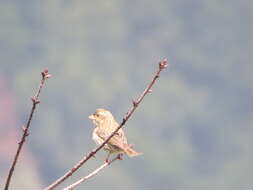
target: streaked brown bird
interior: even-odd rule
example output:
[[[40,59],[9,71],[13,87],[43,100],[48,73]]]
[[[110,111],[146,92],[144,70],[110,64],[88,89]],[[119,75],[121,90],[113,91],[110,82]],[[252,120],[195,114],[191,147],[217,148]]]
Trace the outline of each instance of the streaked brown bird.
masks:
[[[89,116],[89,119],[91,119],[95,125],[95,128],[92,135],[93,140],[99,145],[101,145],[104,141],[108,137],[114,132],[119,125],[115,119],[114,118],[110,111],[103,109],[99,108],[101,109],[97,109],[95,113]],[[122,128],[107,142],[109,143],[105,144],[104,149],[109,152],[108,157],[107,155],[106,161],[108,161],[110,154],[115,153],[125,153],[130,157],[138,156],[143,154],[132,149],[131,145],[128,144],[127,139]]]

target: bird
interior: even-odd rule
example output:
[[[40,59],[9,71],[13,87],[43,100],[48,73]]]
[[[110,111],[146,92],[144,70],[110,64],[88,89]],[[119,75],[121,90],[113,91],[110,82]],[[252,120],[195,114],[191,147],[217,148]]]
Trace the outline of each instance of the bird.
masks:
[[[92,138],[95,142],[97,145],[101,145],[116,129],[119,125],[115,119],[114,118],[111,112],[105,109],[101,108],[97,109],[96,109],[95,113],[89,116],[89,119],[91,119],[95,126],[95,130],[94,128],[92,135]],[[108,141],[103,148],[104,148],[104,150],[108,151],[108,154],[106,158],[106,162],[108,162],[109,158],[112,153],[117,153],[121,155],[126,154],[130,157],[138,156],[142,154],[143,153],[135,151],[132,147],[132,145],[128,144],[126,135],[125,134],[122,128],[120,128],[114,136]]]

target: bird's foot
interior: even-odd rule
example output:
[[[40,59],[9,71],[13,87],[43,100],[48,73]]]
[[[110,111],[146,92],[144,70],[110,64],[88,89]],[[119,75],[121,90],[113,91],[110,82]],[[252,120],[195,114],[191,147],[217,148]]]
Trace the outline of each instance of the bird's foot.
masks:
[[[123,154],[121,152],[119,155],[118,153],[118,158],[119,160],[123,160]]]

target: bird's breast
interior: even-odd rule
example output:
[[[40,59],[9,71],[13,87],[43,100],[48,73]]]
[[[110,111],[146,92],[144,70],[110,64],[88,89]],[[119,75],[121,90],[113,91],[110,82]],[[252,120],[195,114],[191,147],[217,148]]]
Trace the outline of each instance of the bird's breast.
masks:
[[[92,139],[96,142],[96,144],[100,145],[105,141],[97,135],[97,132],[98,128],[95,128],[92,135]]]

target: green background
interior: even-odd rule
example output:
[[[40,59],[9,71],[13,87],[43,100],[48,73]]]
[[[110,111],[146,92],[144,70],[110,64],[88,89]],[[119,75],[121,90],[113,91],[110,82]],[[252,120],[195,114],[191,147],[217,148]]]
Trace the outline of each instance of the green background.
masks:
[[[0,0],[0,7],[0,185],[3,185],[22,131],[20,129],[27,119],[31,106],[30,98],[35,92],[40,80],[40,72],[47,67],[52,77],[47,81],[40,98],[41,102],[37,109],[32,122],[31,130],[14,174],[11,186],[14,189],[42,189],[68,170],[96,145],[91,139],[93,124],[88,119],[88,115],[94,112],[96,108],[105,108],[110,110],[119,122],[131,106],[131,100],[139,96],[151,79],[157,68],[157,63],[166,57],[171,65],[164,71],[153,89],[153,93],[147,96],[128,122],[125,129],[130,142],[134,144],[136,150],[144,152],[143,156],[116,162],[97,176],[83,184],[77,189],[90,189],[173,190],[244,190],[253,188],[253,173],[252,160],[253,127],[252,51],[253,47],[252,0],[176,0],[139,0],[135,1],[119,0],[75,0],[71,1],[57,0],[34,1],[30,0]],[[101,151],[96,158],[90,161],[61,186],[61,188],[87,174],[102,163],[107,153]]]

